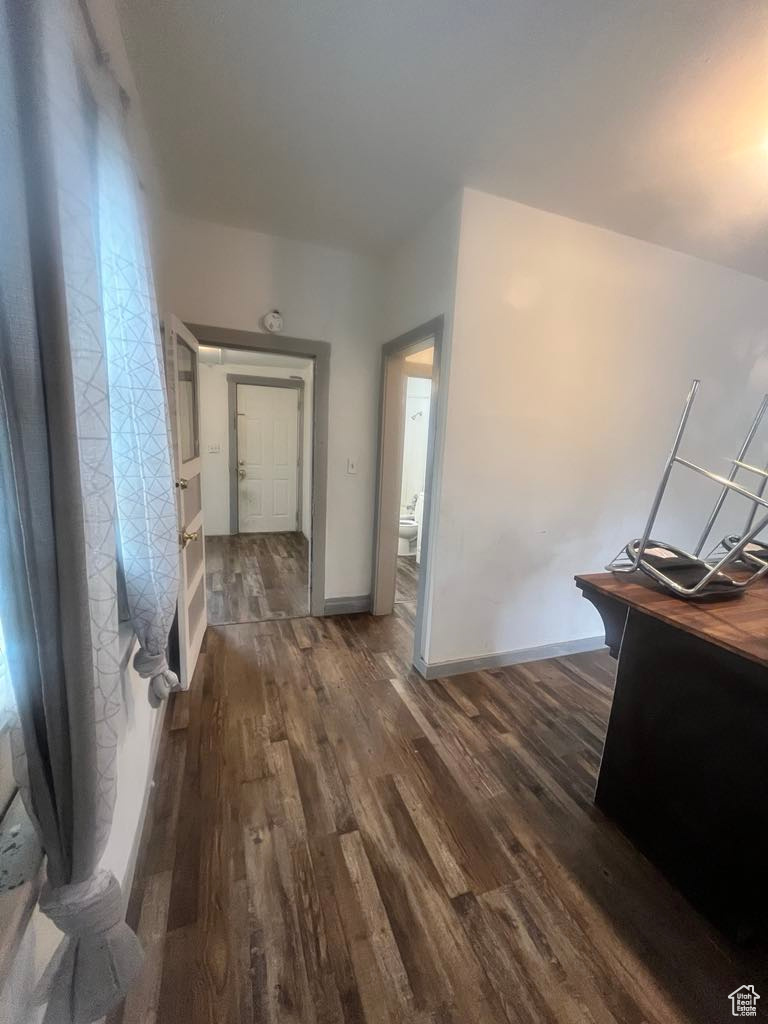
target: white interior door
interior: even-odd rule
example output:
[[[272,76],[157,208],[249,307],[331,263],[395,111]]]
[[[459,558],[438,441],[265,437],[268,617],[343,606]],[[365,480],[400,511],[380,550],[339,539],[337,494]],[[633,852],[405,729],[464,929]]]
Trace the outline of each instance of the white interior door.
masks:
[[[298,500],[299,392],[297,388],[243,384],[237,384],[238,494],[238,532],[291,532],[298,529]]]
[[[168,367],[169,393],[174,434],[180,555],[180,590],[178,608],[180,667],[182,682],[188,687],[192,678],[207,624],[207,609],[202,499],[199,417],[199,365],[197,340],[178,318],[170,317],[167,322],[166,337],[166,355]]]

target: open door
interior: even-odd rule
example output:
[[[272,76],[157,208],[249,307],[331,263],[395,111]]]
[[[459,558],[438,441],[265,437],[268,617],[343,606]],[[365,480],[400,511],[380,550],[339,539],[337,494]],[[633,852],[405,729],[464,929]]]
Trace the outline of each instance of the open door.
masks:
[[[407,541],[418,537],[415,559],[417,569],[413,664],[420,673],[425,673],[429,622],[428,596],[431,584],[430,552],[432,493],[439,404],[445,402],[439,384],[444,318],[439,316],[382,346],[382,361],[376,503],[375,512],[371,610],[375,616],[393,613],[398,582],[398,544],[403,528],[402,538]],[[407,382],[410,377],[430,378],[423,497],[417,495],[413,511],[403,500],[403,451],[406,432]],[[413,578],[413,571],[404,573],[403,582]],[[424,412],[418,412],[408,418],[411,423]],[[402,518],[402,511],[411,513]]]
[[[180,555],[180,587],[178,607],[179,659],[182,684],[187,688],[191,683],[207,624],[207,599],[206,595],[199,418],[199,345],[196,339],[178,318],[171,316],[166,322],[166,356],[168,372],[170,410],[174,429],[174,451],[176,476]]]

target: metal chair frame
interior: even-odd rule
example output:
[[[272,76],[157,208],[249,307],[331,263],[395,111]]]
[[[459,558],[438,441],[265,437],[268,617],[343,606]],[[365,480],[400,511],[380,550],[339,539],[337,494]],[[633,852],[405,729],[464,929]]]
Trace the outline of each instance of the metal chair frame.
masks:
[[[717,575],[734,562],[738,561],[747,544],[751,543],[768,525],[768,500],[764,495],[768,479],[768,466],[761,470],[745,462],[746,455],[768,407],[768,395],[764,396],[742,444],[726,478],[684,458],[678,454],[685,430],[700,384],[699,379],[694,379],[687,397],[670,452],[666,462],[636,554],[632,559],[626,555],[626,549],[622,549],[605,568],[613,573],[630,573],[636,571],[643,561],[643,569],[659,582],[681,597],[692,598],[698,596]],[[692,587],[685,587],[643,559],[673,469],[677,464],[721,485],[721,491],[712,509],[693,553],[683,552],[686,556],[710,566],[704,576]],[[729,492],[738,494],[750,501],[750,509],[742,536],[735,546],[711,562],[712,553],[705,560],[701,554]],[[756,494],[739,484],[735,478],[740,468],[762,475],[762,480]],[[745,590],[768,572],[768,562],[761,562],[761,567],[745,580],[729,579],[736,588]],[[765,512],[756,520],[758,508]],[[722,541],[713,551],[722,547]]]

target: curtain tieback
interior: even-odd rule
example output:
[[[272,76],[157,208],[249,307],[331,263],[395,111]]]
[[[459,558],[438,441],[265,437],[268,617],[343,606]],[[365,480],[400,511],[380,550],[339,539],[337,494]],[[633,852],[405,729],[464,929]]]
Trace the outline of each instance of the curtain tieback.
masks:
[[[44,1022],[71,1021],[75,1024],[90,1024],[106,1015],[122,1000],[141,968],[143,956],[139,939],[124,921],[122,896],[119,883],[111,872],[100,870],[85,882],[55,887],[44,885],[40,900],[40,909],[66,935],[38,985],[35,1002],[39,1005],[48,1002]]]
[[[150,679],[150,700],[154,705],[167,699],[170,693],[181,689],[180,681],[175,673],[170,670],[165,653],[153,654],[140,647],[134,658],[133,666],[143,679]]]

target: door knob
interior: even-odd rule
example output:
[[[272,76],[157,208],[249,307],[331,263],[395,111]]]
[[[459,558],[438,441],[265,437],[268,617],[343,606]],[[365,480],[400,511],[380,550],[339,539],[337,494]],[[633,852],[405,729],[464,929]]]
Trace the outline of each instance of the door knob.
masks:
[[[197,531],[191,532],[183,530],[180,535],[180,547],[185,548],[188,543],[199,540],[200,530],[198,529]]]
[[[186,490],[188,487],[188,480],[184,478],[180,478],[176,483],[176,487],[181,490]]]

